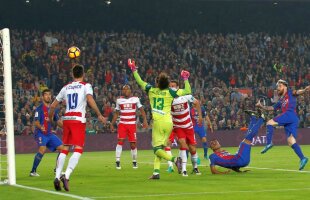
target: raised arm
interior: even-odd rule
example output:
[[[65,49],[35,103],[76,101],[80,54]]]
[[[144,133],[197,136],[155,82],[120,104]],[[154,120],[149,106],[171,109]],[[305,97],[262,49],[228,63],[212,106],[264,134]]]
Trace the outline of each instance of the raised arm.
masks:
[[[210,169],[212,174],[226,174],[230,173],[230,170],[229,170],[222,172],[217,170],[215,166],[216,165],[210,165]]]
[[[191,94],[191,87],[189,83],[188,79],[190,75],[190,73],[188,71],[182,70],[181,75],[182,79],[183,79],[185,84],[185,88],[184,89],[180,89],[175,93],[179,96],[183,96],[186,95]]]
[[[308,86],[304,89],[294,90],[293,93],[294,96],[303,95],[305,92],[310,91],[310,86]]]
[[[136,64],[135,66],[135,61],[131,59],[128,59],[128,67],[130,68],[133,73],[135,79],[138,84],[143,90],[147,90],[147,87],[148,83],[144,82],[141,78],[137,71]]]

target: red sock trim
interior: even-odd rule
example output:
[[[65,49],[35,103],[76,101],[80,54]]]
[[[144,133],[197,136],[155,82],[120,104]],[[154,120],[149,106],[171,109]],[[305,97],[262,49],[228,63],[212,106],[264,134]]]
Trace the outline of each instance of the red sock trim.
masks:
[[[180,150],[187,150],[187,148],[180,148]]]
[[[68,155],[69,151],[67,150],[63,150],[60,152],[66,155]]]
[[[133,150],[137,148],[138,147],[131,147],[131,150]]]
[[[77,152],[81,154],[83,153],[83,149],[74,149],[74,152]]]
[[[195,152],[191,152],[191,155],[195,155],[196,154],[196,150]]]
[[[123,145],[124,142],[120,141],[116,144],[121,145]]]
[[[163,150],[167,151],[171,151],[171,148],[169,147],[165,147],[165,149]]]

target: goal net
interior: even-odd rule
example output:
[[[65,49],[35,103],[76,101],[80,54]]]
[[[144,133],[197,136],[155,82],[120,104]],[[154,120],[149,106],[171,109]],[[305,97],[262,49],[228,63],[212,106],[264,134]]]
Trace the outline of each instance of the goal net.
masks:
[[[12,90],[11,60],[10,47],[10,40],[9,29],[2,29],[0,32],[0,184],[8,184],[12,185],[16,184],[15,160],[14,137],[13,107]]]

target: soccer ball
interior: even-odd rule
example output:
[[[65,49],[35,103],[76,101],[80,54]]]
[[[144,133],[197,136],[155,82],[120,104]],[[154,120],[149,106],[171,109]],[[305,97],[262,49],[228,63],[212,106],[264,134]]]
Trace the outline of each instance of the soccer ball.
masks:
[[[81,52],[79,48],[75,46],[73,46],[69,48],[67,54],[69,58],[74,59],[80,56]]]

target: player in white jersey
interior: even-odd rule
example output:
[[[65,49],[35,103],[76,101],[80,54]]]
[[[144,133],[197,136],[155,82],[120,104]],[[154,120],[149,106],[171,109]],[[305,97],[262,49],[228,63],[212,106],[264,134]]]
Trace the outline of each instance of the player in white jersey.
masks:
[[[92,86],[88,83],[83,82],[84,76],[84,67],[80,65],[75,65],[72,69],[72,73],[74,81],[64,86],[61,90],[56,99],[52,104],[50,108],[49,117],[50,121],[52,121],[52,116],[54,116],[55,109],[59,104],[61,102],[65,101],[66,105],[66,111],[63,117],[63,141],[64,147],[59,156],[57,161],[56,174],[54,182],[54,186],[57,191],[61,191],[60,183],[60,179],[63,183],[64,189],[69,192],[69,178],[71,174],[77,165],[80,157],[83,151],[84,144],[85,140],[86,128],[86,120],[85,115],[87,103],[94,110],[98,117],[101,122],[106,123],[106,119],[102,115],[97,106],[93,98],[93,93]],[[61,174],[65,161],[66,157],[68,154],[70,145],[74,147],[74,152],[70,158],[65,174],[61,176]]]
[[[185,96],[181,96],[174,99],[171,107],[171,111],[173,123],[173,131],[176,135],[180,146],[180,152],[179,156],[181,157],[182,161],[182,170],[178,172],[183,174],[181,176],[188,176],[186,168],[187,160],[187,156],[186,152],[188,149],[191,154],[191,159],[193,167],[193,174],[200,175],[199,168],[198,170],[197,162],[198,156],[196,150],[196,141],[192,121],[190,115],[190,103],[192,103],[194,107],[198,108],[199,116],[199,120],[202,124],[202,115],[199,101],[191,95],[187,95]],[[170,88],[177,90],[179,87],[177,81],[170,81]]]
[[[116,169],[121,169],[120,163],[120,159],[122,151],[122,147],[125,139],[128,135],[128,141],[130,142],[131,152],[133,163],[133,168],[136,169],[137,167],[137,153],[136,140],[137,142],[136,135],[136,111],[138,108],[143,118],[143,128],[147,128],[148,126],[145,112],[141,103],[138,97],[131,96],[131,89],[129,85],[124,85],[122,89],[122,94],[125,95],[117,99],[116,104],[115,113],[112,120],[110,127],[111,131],[114,132],[114,125],[119,115],[120,117],[120,121],[118,125],[118,140],[116,148]]]

